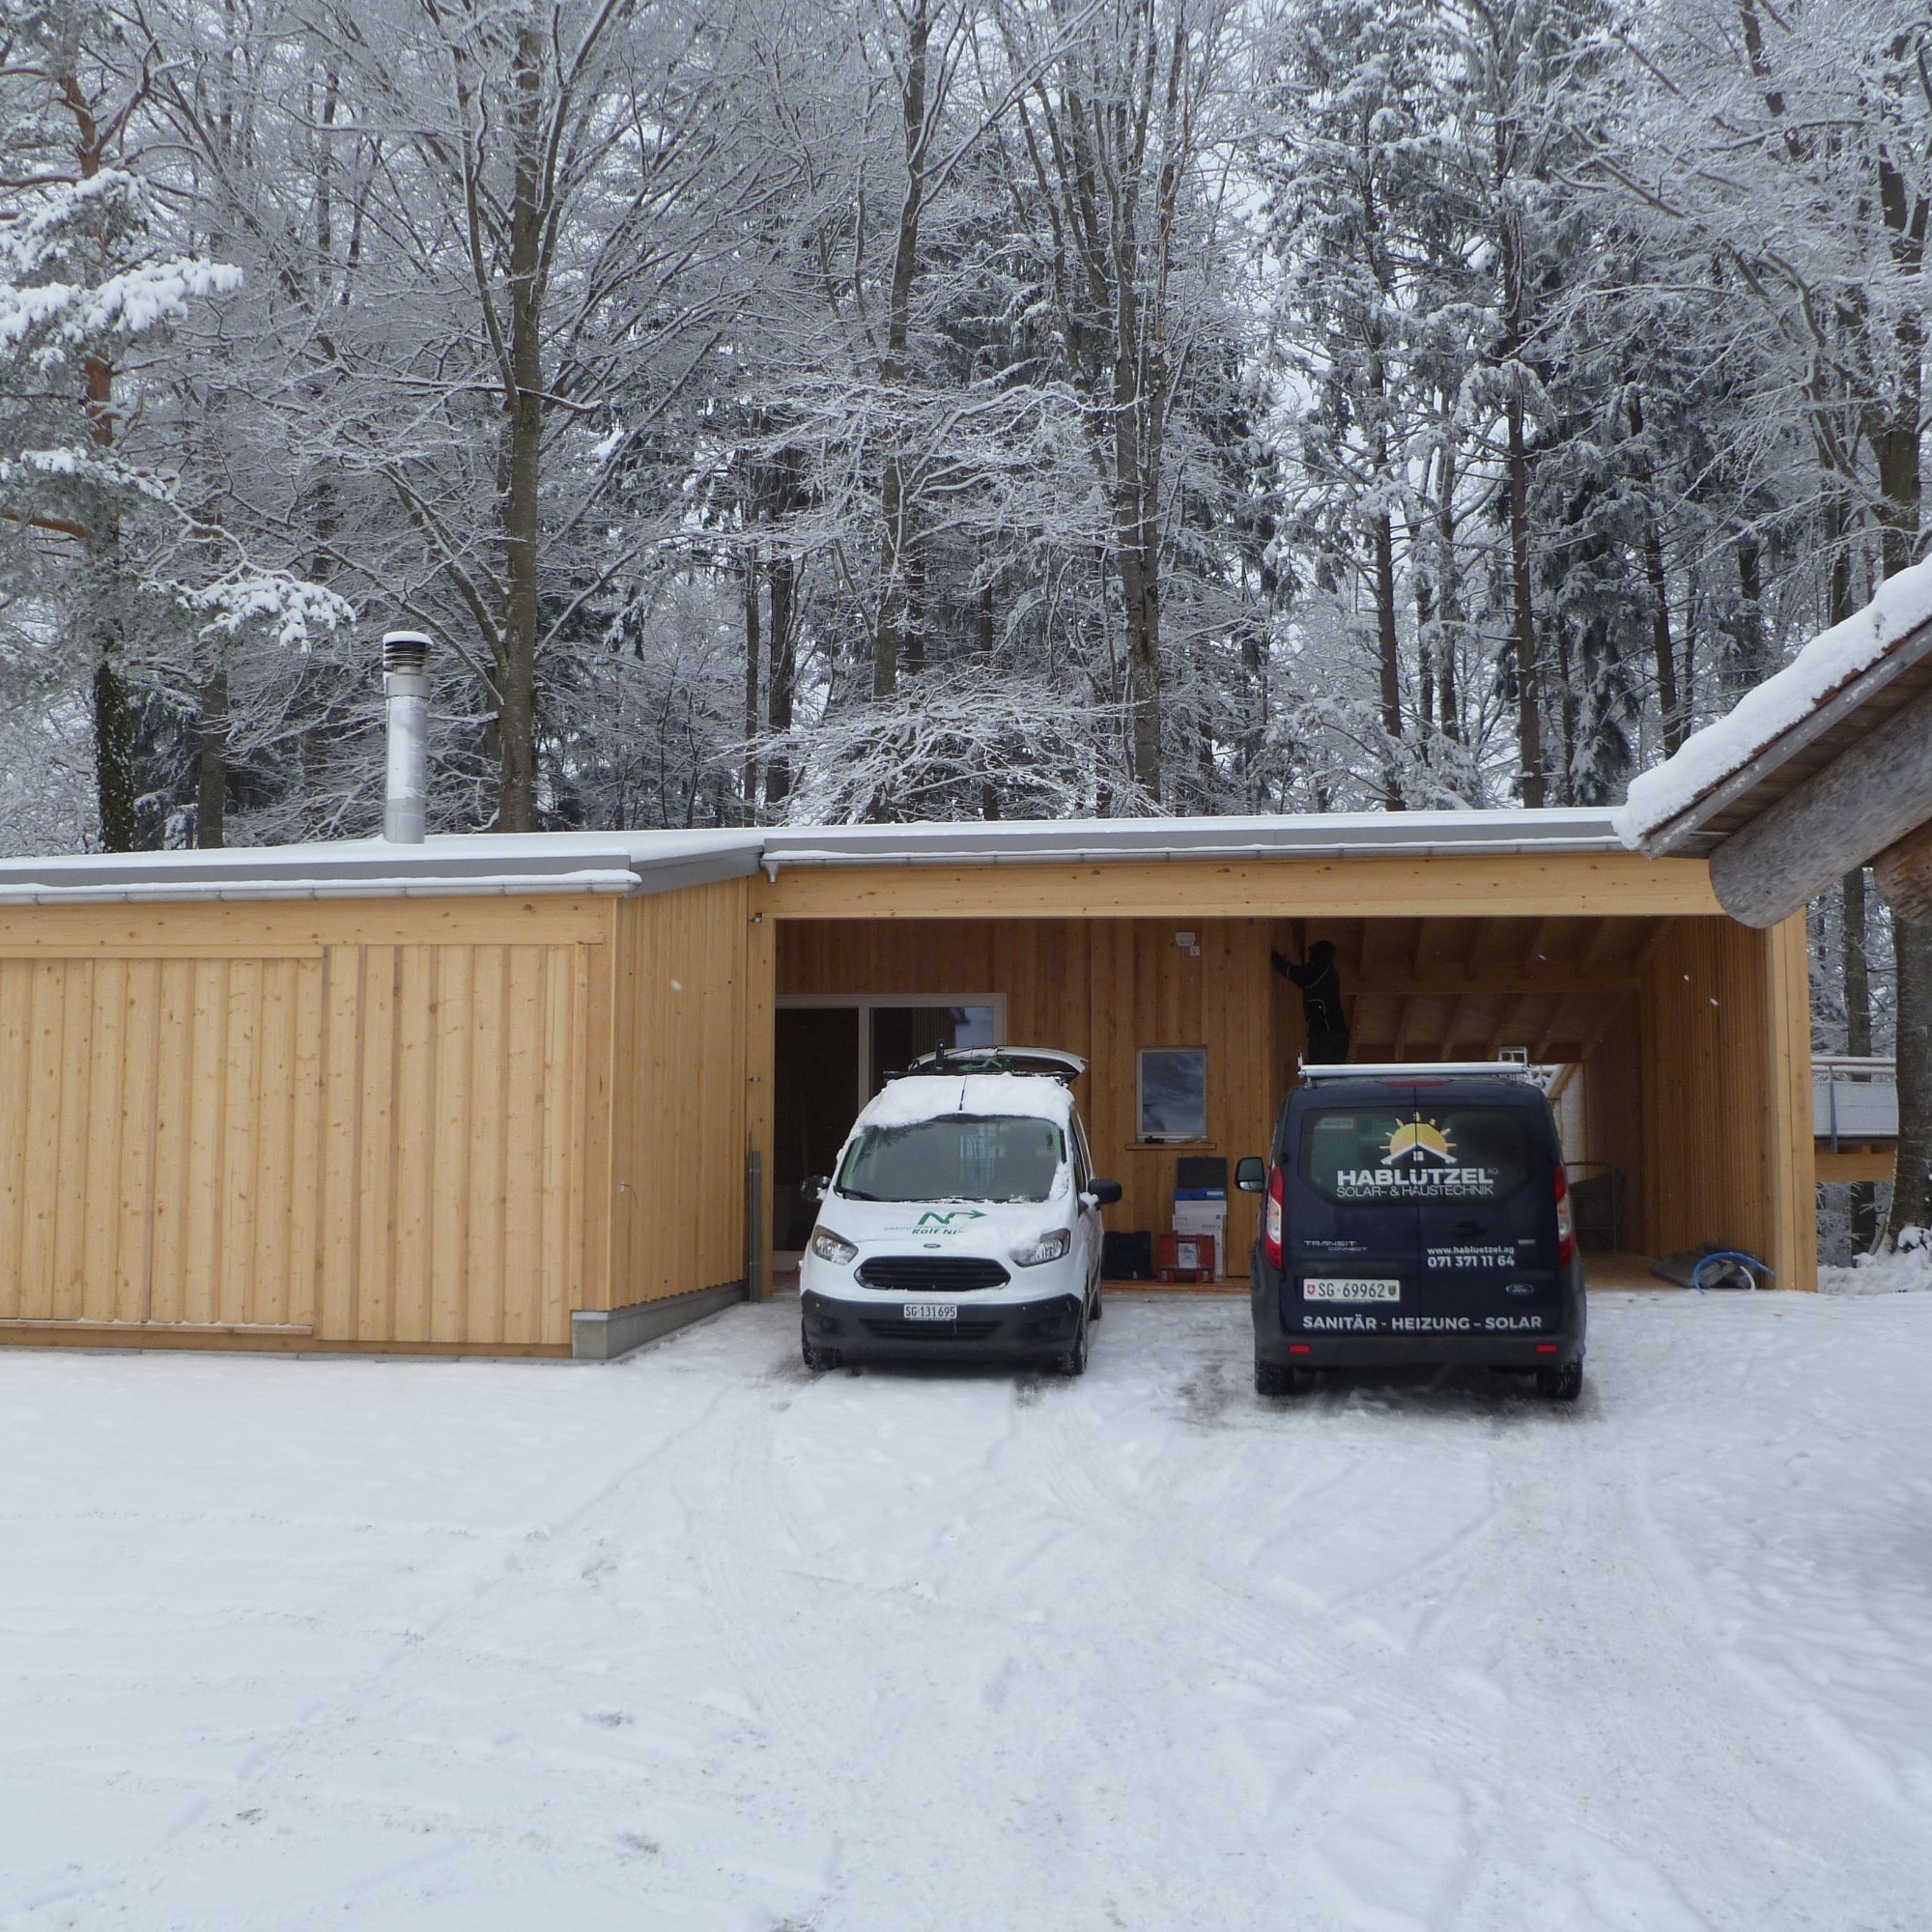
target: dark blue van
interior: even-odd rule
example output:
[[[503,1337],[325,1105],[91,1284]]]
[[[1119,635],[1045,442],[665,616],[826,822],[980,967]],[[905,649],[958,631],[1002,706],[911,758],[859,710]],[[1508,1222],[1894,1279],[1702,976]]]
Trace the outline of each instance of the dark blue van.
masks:
[[[1582,1386],[1587,1304],[1556,1127],[1545,1094],[1518,1068],[1335,1067],[1308,1068],[1281,1110],[1268,1163],[1244,1159],[1236,1174],[1242,1189],[1266,1193],[1251,1275],[1256,1388],[1263,1395],[1290,1395],[1305,1384],[1304,1370],[1446,1362],[1534,1374],[1541,1394],[1574,1402]]]

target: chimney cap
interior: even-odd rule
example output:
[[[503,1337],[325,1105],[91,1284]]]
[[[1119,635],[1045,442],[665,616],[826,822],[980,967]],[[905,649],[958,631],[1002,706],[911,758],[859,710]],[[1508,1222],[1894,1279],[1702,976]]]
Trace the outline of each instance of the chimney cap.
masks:
[[[424,668],[432,643],[431,638],[425,633],[410,630],[394,630],[384,634],[383,640],[383,668],[385,672],[400,671],[418,671]]]

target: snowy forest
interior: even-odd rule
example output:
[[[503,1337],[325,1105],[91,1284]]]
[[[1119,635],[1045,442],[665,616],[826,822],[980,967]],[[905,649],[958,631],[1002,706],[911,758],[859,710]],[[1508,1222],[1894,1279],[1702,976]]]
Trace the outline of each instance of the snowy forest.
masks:
[[[1884,0],[10,0],[0,33],[0,839],[13,851],[257,842],[369,834],[380,817],[380,631],[407,624],[436,639],[435,830],[1602,803],[1918,554],[1926,223],[1932,201],[1932,25]],[[1820,957],[1887,952],[1857,890],[1819,918]],[[1872,996],[1824,975],[1830,1043],[1870,1039]]]

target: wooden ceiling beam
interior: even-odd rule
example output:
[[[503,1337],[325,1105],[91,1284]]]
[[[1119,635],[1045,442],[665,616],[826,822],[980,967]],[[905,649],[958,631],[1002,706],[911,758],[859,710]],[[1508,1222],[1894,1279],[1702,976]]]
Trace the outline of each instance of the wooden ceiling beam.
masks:
[[[1569,1007],[1571,995],[1566,992],[1557,992],[1545,1026],[1538,1034],[1531,1057],[1535,1064],[1546,1064]]]
[[[1533,974],[1492,968],[1473,979],[1457,979],[1445,976],[1417,979],[1365,977],[1354,990],[1364,993],[1391,997],[1430,995],[1531,993],[1541,991],[1625,993],[1636,991],[1640,983],[1634,973],[1600,973],[1584,976],[1553,964]]]
[[[1621,922],[1611,918],[1604,918],[1595,922],[1595,927],[1578,962],[1579,969],[1586,973],[1594,972],[1602,963],[1613,938],[1621,937]]]
[[[1420,981],[1427,972],[1428,943],[1433,931],[1438,926],[1445,925],[1446,922],[1432,923],[1426,920],[1417,920],[1416,931],[1411,952],[1411,979]]]

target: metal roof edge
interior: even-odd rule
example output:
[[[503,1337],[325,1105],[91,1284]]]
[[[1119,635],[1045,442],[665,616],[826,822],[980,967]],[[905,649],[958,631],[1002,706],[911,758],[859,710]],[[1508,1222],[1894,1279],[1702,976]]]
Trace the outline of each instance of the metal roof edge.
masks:
[[[228,848],[216,853],[99,854],[0,862],[0,904],[221,902],[256,899],[371,898],[589,894],[649,895],[750,876],[758,865],[758,840],[753,836],[693,851],[682,841],[659,858],[638,840],[611,834],[608,845],[572,834],[560,850],[507,851],[495,835],[483,835],[481,849],[468,854],[448,838],[394,847],[378,840],[356,840],[334,851],[325,846]]]
[[[797,867],[1167,863],[1214,860],[1249,863],[1294,857],[1319,859],[1610,853],[1627,850],[1606,809],[1082,820],[959,821],[887,826],[708,829],[694,833],[455,835],[402,846],[372,839],[289,847],[240,847],[206,853],[101,854],[0,861],[0,904],[494,895],[573,893],[654,895]]]
[[[637,875],[630,871],[604,868],[533,875],[436,874],[379,878],[317,876],[224,881],[210,878],[46,885],[0,883],[0,905],[92,903],[239,902],[274,900],[370,899],[473,896],[628,895],[638,889]]]
[[[1262,860],[1297,857],[1328,858],[1623,852],[1628,849],[1615,828],[1610,808],[1532,813],[1523,811],[1293,815],[1269,824],[1251,818],[1172,820],[958,822],[945,827],[776,828],[767,838],[761,864],[773,878],[784,867],[914,866],[923,864],[1163,863],[1207,859]]]

